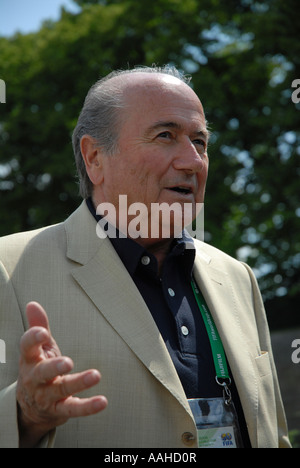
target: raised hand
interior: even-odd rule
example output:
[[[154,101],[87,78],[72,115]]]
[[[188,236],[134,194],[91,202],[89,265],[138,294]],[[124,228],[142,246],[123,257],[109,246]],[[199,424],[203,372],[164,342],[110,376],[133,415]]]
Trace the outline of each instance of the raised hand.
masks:
[[[63,357],[51,333],[47,314],[40,304],[32,302],[27,305],[26,312],[29,324],[29,328],[21,338],[20,349],[20,355],[19,374],[17,386],[17,394],[20,442],[20,446],[27,447],[34,447],[43,436],[56,427],[65,423],[69,418],[87,416],[100,412],[108,405],[105,397],[100,395],[89,398],[79,398],[74,395],[95,385],[99,382],[101,377],[99,371],[92,369],[76,374],[69,374],[73,367],[73,361],[68,357]]]

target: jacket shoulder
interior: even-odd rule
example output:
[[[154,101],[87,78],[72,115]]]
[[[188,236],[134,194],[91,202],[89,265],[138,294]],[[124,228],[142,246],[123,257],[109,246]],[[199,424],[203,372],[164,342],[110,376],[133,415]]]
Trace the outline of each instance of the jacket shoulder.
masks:
[[[22,256],[26,254],[30,255],[34,252],[40,251],[49,248],[54,241],[55,244],[57,237],[61,238],[61,234],[63,230],[63,223],[53,225],[34,230],[17,233],[6,236],[0,238],[0,262],[4,265],[8,272],[12,271]]]
[[[207,263],[212,262],[210,261],[217,262],[225,262],[237,267],[242,264],[240,261],[226,253],[215,247],[202,241],[194,239],[194,243],[196,248],[196,253],[203,257],[203,259],[207,261]]]
[[[227,274],[231,277],[238,277],[242,280],[247,282],[251,279],[252,283],[256,283],[256,279],[254,274],[252,270],[248,265],[213,246],[198,240],[194,240],[197,254],[205,263],[210,264],[211,267],[222,271],[222,272]]]

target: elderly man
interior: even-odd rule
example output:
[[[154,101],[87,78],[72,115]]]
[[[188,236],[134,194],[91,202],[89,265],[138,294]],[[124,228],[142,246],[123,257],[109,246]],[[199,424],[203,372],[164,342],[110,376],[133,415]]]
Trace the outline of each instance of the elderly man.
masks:
[[[197,216],[197,207],[203,202],[208,169],[208,133],[202,104],[185,79],[174,69],[143,68],[113,73],[93,86],[87,96],[73,136],[73,143],[84,203],[63,223],[36,231],[1,238],[0,244],[0,335],[6,344],[6,363],[1,365],[0,386],[0,446],[109,447],[204,447],[230,444],[235,447],[290,447],[264,310],[255,280],[249,268],[212,247],[191,238],[185,233],[178,237],[178,225],[185,220],[185,207],[190,207],[193,218]],[[154,204],[161,206],[176,206],[180,210],[169,217],[169,236],[163,235],[162,215],[157,236],[152,234]],[[126,197],[127,207],[145,207],[139,229],[134,237],[128,228],[133,219],[134,210],[125,212],[119,195]],[[220,432],[219,442],[207,431],[208,416],[213,421],[221,412],[213,409],[216,403],[226,419],[210,424]],[[114,207],[116,216],[106,216],[109,205]],[[115,227],[105,235],[105,225]]]

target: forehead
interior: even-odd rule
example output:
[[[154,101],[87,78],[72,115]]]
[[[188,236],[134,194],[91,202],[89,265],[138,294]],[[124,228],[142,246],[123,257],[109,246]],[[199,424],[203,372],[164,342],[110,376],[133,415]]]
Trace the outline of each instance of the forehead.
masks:
[[[169,121],[177,123],[182,127],[193,127],[193,130],[203,130],[206,128],[204,111],[201,103],[198,97],[190,87],[178,79],[172,76],[163,74],[154,76],[146,73],[142,73],[135,76],[131,75],[132,79],[125,84],[124,89],[124,100],[123,123],[134,125],[136,129],[145,130],[156,122],[165,121]]]

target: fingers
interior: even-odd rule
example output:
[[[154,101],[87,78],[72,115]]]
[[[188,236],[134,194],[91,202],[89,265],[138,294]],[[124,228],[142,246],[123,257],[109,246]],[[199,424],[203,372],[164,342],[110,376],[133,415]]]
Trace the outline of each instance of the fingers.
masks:
[[[56,406],[56,410],[62,414],[67,418],[74,418],[87,416],[98,413],[106,408],[108,403],[106,398],[103,396],[98,396],[90,398],[81,398],[71,397],[65,400],[58,402]]]
[[[60,351],[51,334],[48,318],[46,312],[40,304],[36,302],[31,302],[27,304],[26,313],[29,325],[29,329],[23,336],[21,340],[21,357],[28,363],[30,363],[41,360],[42,358],[60,356]]]
[[[98,395],[90,398],[79,398],[71,396],[56,402],[56,410],[61,417],[65,417],[66,419],[87,416],[98,413],[106,408],[108,403],[106,397]],[[89,371],[72,376],[68,376],[64,378],[63,392],[67,393],[74,394],[93,386],[99,382],[101,377],[99,372],[95,370],[89,370]]]
[[[20,343],[20,347],[21,357],[28,363],[40,360],[43,356],[42,347],[48,345],[48,349],[50,349],[53,342],[51,336],[48,331],[44,328],[38,327],[34,327],[28,330],[22,337]]]
[[[87,389],[99,383],[101,376],[99,372],[93,369],[79,373],[65,375],[73,369],[73,363],[71,359],[67,357],[41,361],[35,368],[31,377],[33,385],[37,387],[40,386],[48,387],[47,390],[49,394],[49,399],[56,401],[59,399],[63,399]]]
[[[73,361],[67,357],[61,357],[48,360],[44,360],[35,366],[34,371],[31,376],[31,384],[40,389],[39,393],[43,402],[47,401],[47,405],[48,407],[92,387],[99,383],[101,376],[97,370],[93,369],[79,373],[65,375],[73,369]],[[81,400],[76,398],[72,407],[77,404],[81,405]],[[90,399],[86,399],[86,403]]]
[[[42,306],[39,303],[35,302],[30,302],[29,304],[28,302],[26,309],[26,313],[30,328],[36,326],[41,327],[46,329],[50,332],[50,328],[48,318],[46,313]]]
[[[33,384],[37,386],[41,384],[45,384],[52,381],[57,377],[62,375],[67,374],[73,369],[73,362],[70,358],[66,357],[57,357],[59,358],[54,358],[46,360],[42,360],[35,368],[32,378]]]
[[[46,366],[47,362],[43,362],[39,364],[40,370],[35,373],[38,374],[32,379],[38,384],[36,386],[37,390],[35,394],[35,407],[41,415],[49,414],[51,420],[55,418],[60,421],[75,417],[86,416],[102,411],[107,405],[107,401],[105,397],[99,395],[89,398],[80,398],[72,396],[97,385],[102,377],[97,370],[92,369],[81,373],[58,376],[50,382],[45,382],[44,384],[38,383],[37,375],[44,378],[47,375],[52,377],[52,371],[54,374],[57,366],[65,367],[65,361],[57,362],[56,368],[52,366]]]
[[[39,427],[39,433],[44,434],[52,428],[62,424],[71,417],[87,416],[103,410],[107,405],[106,397],[98,395],[90,398],[78,398],[73,396],[98,384],[101,377],[99,371],[92,369],[78,373],[70,374],[74,366],[72,359],[62,356],[58,347],[51,333],[47,314],[41,305],[35,302],[30,302],[26,308],[29,328],[21,338],[20,349],[21,353],[17,391],[17,399],[20,411],[19,419],[23,428],[27,431],[35,427]]]
[[[64,399],[88,389],[99,383],[101,378],[100,373],[96,370],[92,369],[81,373],[66,375],[55,380],[52,385],[51,390],[51,397],[54,402]]]

